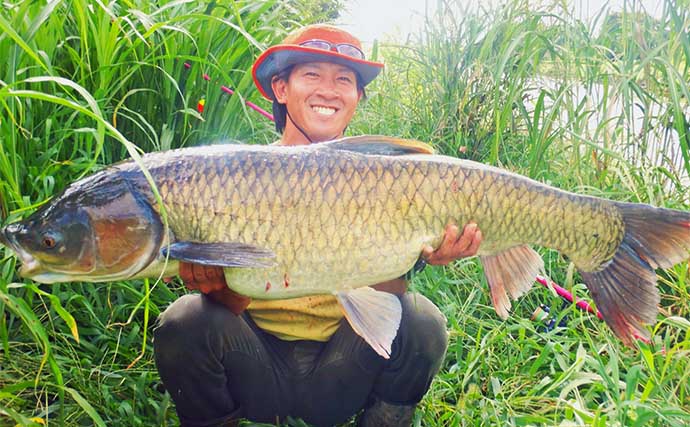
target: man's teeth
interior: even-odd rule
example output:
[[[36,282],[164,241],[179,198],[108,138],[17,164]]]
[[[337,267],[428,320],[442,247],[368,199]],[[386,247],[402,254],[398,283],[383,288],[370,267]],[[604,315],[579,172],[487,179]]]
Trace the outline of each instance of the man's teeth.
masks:
[[[313,105],[312,110],[320,114],[327,115],[332,115],[336,112],[335,108],[324,107],[318,106],[314,106]]]

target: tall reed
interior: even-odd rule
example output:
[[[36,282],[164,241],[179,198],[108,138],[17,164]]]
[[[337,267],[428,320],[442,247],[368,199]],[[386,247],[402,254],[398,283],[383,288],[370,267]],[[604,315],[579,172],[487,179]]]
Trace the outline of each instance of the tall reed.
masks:
[[[443,152],[498,164],[510,164],[533,177],[549,176],[554,171],[578,169],[579,186],[604,185],[613,169],[637,167],[651,172],[643,179],[652,187],[635,196],[641,200],[660,200],[659,192],[672,188],[676,194],[689,183],[690,165],[688,158],[689,73],[688,8],[667,0],[659,18],[653,18],[643,12],[638,2],[627,2],[623,13],[605,13],[604,9],[591,20],[582,20],[560,2],[547,3],[536,9],[527,1],[512,1],[499,8],[473,10],[465,8],[465,2],[439,2],[435,15],[427,17],[425,27],[402,45],[383,45],[381,53],[388,62],[386,76],[375,88],[379,96],[371,101],[361,121],[363,130],[387,132],[395,122],[396,133],[431,141]],[[392,120],[375,119],[392,115]]]

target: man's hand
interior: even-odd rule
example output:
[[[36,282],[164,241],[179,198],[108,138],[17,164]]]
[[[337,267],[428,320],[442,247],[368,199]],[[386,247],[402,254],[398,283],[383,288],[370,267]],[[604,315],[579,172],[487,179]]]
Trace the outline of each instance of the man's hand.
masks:
[[[446,265],[455,260],[476,255],[482,239],[482,235],[476,223],[471,223],[466,224],[461,235],[459,232],[459,228],[453,224],[446,226],[445,234],[442,242],[438,248],[434,251],[432,247],[427,244],[422,250],[422,257],[429,265]]]
[[[225,280],[223,268],[215,266],[208,266],[184,262],[179,262],[179,274],[186,287],[190,290],[198,290],[205,294],[227,288],[227,284]]]
[[[237,315],[244,311],[252,299],[239,294],[231,290],[227,285],[222,267],[208,266],[184,262],[180,262],[179,270],[179,274],[186,287],[191,290],[197,290],[207,295],[215,301],[225,306],[232,312]]]

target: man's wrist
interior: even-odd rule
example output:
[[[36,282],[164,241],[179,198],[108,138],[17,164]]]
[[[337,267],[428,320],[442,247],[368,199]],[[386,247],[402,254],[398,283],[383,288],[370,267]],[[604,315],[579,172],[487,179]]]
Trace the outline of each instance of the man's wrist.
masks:
[[[411,269],[401,277],[405,280],[411,280],[414,275],[420,272],[426,267],[427,263],[424,259],[425,258],[420,257]]]

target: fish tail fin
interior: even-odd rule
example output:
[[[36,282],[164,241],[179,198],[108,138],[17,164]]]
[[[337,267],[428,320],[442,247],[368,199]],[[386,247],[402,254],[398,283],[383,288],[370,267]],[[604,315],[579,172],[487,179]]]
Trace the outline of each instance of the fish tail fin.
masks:
[[[655,268],[668,268],[687,259],[690,252],[690,213],[640,204],[624,203],[614,203],[621,213],[625,227],[625,234],[614,256],[603,269],[595,272],[580,272],[584,282],[589,289],[604,319],[618,337],[628,346],[632,345],[635,335],[649,339],[649,332],[643,325],[655,323],[660,299],[656,284]]]

